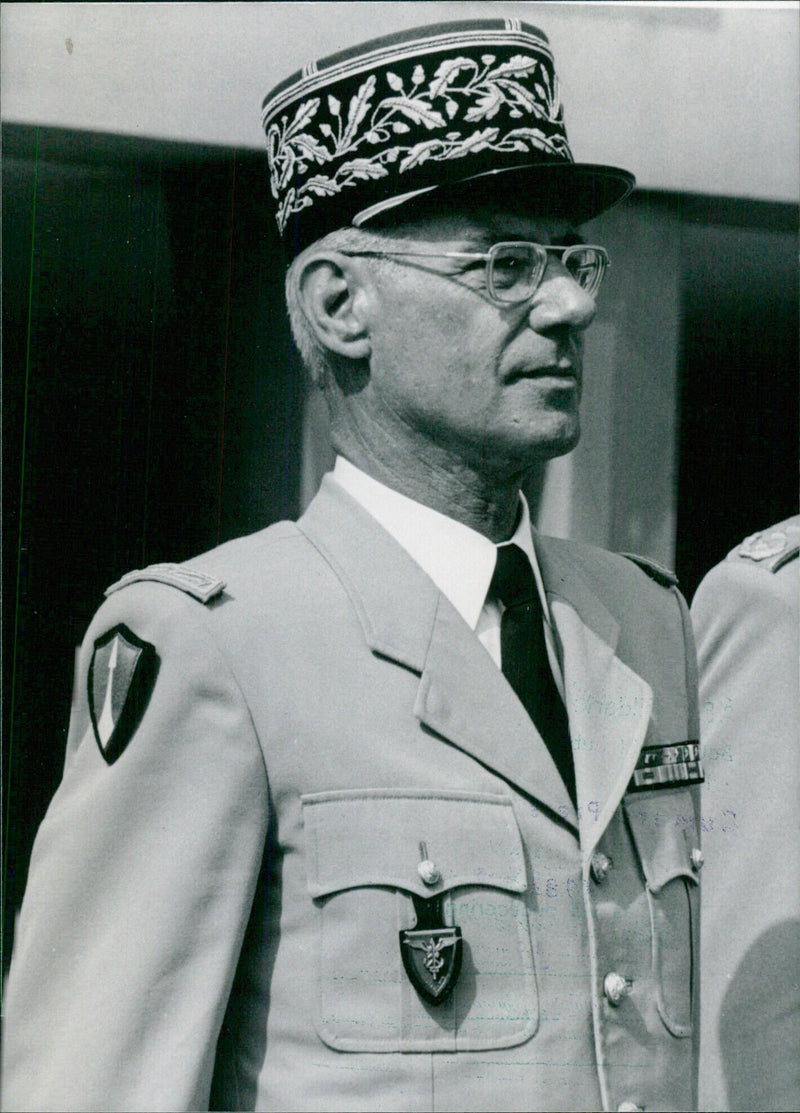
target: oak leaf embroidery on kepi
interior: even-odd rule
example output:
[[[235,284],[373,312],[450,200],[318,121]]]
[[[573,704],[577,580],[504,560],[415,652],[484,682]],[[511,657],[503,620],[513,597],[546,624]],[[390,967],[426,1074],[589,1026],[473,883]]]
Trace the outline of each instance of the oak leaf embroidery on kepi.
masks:
[[[428,83],[423,65],[415,65],[408,89],[402,75],[388,70],[384,75],[389,92],[375,103],[377,76],[370,74],[350,99],[345,117],[341,101],[331,93],[326,98],[328,120],[318,120],[323,99],[314,96],[302,102],[293,115],[271,123],[266,133],[272,195],[279,203],[277,215],[278,228],[282,233],[291,215],[313,205],[315,197],[330,197],[357,183],[388,176],[387,166],[397,162],[397,172],[403,173],[429,161],[453,160],[486,150],[505,152],[538,150],[572,162],[564,133],[549,134],[545,127],[562,124],[562,111],[556,76],[551,77],[542,61],[522,53],[498,64],[496,55],[484,54],[479,62],[464,55],[442,61]],[[461,113],[465,124],[475,125],[494,120],[503,108],[513,120],[533,117],[546,126],[521,126],[502,132],[500,126],[476,127],[467,133],[458,129]],[[418,137],[420,128],[437,135],[404,143],[402,137],[412,134],[412,125]],[[300,184],[300,180],[313,168],[322,168]],[[317,135],[308,130],[313,123]]]

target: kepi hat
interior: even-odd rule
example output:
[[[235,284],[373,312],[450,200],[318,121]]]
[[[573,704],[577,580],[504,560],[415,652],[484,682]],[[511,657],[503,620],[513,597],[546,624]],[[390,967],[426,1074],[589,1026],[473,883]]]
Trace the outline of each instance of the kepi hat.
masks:
[[[552,53],[545,33],[517,19],[482,19],[417,28],[377,39],[310,64],[275,87],[264,100],[263,111],[271,187],[279,233],[290,256],[337,227],[367,224],[394,206],[406,204],[434,190],[474,189],[489,184],[492,196],[530,197],[532,206],[544,199],[577,225],[614,206],[631,192],[636,181],[630,172],[611,166],[576,163],[569,148]]]

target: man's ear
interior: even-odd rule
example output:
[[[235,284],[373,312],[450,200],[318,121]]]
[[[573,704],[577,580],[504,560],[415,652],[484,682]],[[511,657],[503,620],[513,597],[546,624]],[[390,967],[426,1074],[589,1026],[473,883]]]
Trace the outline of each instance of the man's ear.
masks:
[[[299,296],[304,315],[320,343],[329,350],[353,360],[369,358],[371,350],[369,334],[363,320],[364,294],[359,268],[353,265],[350,258],[334,251],[324,255],[314,256],[306,263],[299,278]]]

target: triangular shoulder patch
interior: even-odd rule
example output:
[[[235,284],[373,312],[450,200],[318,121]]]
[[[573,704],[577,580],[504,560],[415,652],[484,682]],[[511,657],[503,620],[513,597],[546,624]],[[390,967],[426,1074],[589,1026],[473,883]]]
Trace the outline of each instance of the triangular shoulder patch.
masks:
[[[88,677],[88,700],[93,731],[102,756],[109,765],[114,763],[122,754],[140,723],[154,688],[158,667],[158,658],[154,645],[137,637],[124,623],[114,627],[95,641]]]
[[[171,563],[157,563],[140,570],[133,570],[106,589],[104,594],[108,596],[117,591],[134,583],[150,581],[157,582],[171,586],[183,591],[205,604],[222,592],[226,586],[226,582],[205,572],[187,565]]]

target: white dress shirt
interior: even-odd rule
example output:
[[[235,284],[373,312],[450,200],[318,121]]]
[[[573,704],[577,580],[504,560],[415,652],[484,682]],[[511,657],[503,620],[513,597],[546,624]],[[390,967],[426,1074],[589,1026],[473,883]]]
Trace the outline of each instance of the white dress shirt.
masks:
[[[339,455],[333,471],[333,479],[365,508],[422,568],[473,630],[496,664],[501,668],[501,646],[500,627],[504,605],[489,591],[496,564],[497,545],[473,529],[382,484]],[[563,681],[557,655],[546,596],[532,540],[529,508],[524,495],[520,492],[520,511],[514,535],[505,544],[516,544],[527,556],[530,562],[542,607],[548,653],[556,684],[563,698]]]

